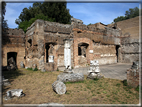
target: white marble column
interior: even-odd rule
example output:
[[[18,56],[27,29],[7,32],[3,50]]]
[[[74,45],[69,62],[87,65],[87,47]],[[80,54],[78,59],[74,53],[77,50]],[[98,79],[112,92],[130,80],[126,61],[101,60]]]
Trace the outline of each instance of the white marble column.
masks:
[[[71,40],[70,39],[66,39],[65,41],[64,48],[64,64],[67,69],[68,65],[70,70],[71,68],[71,49],[70,48],[72,44],[71,45]]]

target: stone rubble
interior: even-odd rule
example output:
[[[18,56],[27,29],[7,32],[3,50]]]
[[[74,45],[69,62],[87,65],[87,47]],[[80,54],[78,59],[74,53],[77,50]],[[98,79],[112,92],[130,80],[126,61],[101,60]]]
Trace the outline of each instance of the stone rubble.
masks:
[[[14,96],[18,97],[22,97],[26,95],[24,94],[22,89],[11,89],[13,90],[8,90],[6,93],[8,94],[3,98],[6,100],[13,98]]]
[[[55,81],[52,85],[53,90],[58,94],[60,95],[65,94],[66,90],[66,86],[63,82],[59,81]]]
[[[9,81],[7,80],[9,79],[5,79],[3,75],[2,82],[2,84],[5,86],[11,85]]]
[[[58,75],[57,79],[58,81],[67,82],[71,82],[84,81],[84,75],[81,73],[60,73],[62,74]]]

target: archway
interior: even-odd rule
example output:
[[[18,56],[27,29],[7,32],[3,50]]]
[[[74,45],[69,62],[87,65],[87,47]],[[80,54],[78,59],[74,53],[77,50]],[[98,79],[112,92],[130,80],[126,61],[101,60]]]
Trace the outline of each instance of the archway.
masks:
[[[82,56],[86,57],[88,53],[88,48],[89,44],[85,43],[79,43],[78,46],[78,56]]]

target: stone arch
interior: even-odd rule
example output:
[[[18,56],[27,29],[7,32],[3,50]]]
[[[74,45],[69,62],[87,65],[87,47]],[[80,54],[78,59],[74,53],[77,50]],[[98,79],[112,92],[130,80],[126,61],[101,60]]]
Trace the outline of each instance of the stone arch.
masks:
[[[86,38],[76,38],[78,37],[74,38],[74,66],[77,67],[79,66],[79,62],[78,64],[79,59],[78,52],[79,54],[78,49],[79,51],[78,47],[81,43],[82,44],[87,46],[86,53],[86,57],[87,63],[85,64],[90,63],[90,60],[93,60],[93,54],[89,53],[89,50],[93,50],[93,43],[90,39]]]

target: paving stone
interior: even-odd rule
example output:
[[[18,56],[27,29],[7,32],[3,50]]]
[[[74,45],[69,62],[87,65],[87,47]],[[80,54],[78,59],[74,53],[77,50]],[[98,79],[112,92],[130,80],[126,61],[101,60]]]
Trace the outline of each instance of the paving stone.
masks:
[[[104,75],[105,78],[110,78],[122,80],[127,79],[126,73],[127,69],[131,67],[131,63],[119,63],[115,64],[107,65],[102,65],[98,66],[100,67],[100,72],[103,76]],[[76,68],[74,69],[74,73],[84,73],[82,74],[87,75],[87,70],[88,72],[89,67],[85,67],[81,68]]]

